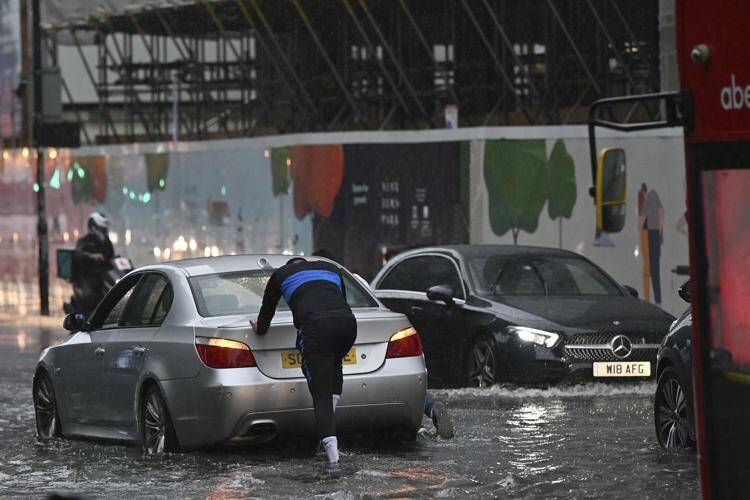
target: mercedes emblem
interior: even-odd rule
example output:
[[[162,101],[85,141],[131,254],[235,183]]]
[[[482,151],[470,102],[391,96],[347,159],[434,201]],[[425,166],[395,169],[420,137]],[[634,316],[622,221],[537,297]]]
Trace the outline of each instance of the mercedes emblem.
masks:
[[[632,344],[630,340],[627,336],[623,335],[618,335],[613,338],[610,343],[610,347],[614,356],[619,359],[625,359],[631,354],[632,350]]]

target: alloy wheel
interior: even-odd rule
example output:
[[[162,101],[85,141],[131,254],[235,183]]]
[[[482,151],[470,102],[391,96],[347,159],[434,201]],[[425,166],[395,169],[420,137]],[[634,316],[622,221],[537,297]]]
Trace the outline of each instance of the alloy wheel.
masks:
[[[487,341],[482,340],[475,343],[472,349],[470,357],[469,381],[471,385],[482,387],[489,387],[495,383],[495,356],[493,348]]]
[[[40,376],[34,388],[34,397],[36,420],[38,437],[42,439],[49,439],[54,437],[56,433],[58,425],[58,418],[54,392],[51,381],[48,376],[45,374]]]
[[[166,414],[161,399],[157,391],[151,391],[146,399],[143,413],[144,431],[144,448],[147,454],[152,455],[162,454],[165,450],[166,432]]]
[[[666,448],[683,448],[688,446],[690,438],[689,429],[687,401],[683,390],[678,381],[674,378],[670,378],[661,385],[657,402],[657,429],[662,445]]]

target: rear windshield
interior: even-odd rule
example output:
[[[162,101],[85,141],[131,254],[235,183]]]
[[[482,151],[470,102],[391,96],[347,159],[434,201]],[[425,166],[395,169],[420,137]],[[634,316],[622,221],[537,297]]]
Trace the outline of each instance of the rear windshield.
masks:
[[[258,270],[213,274],[194,277],[189,279],[198,311],[201,316],[206,317],[248,314],[257,314],[262,304],[262,300],[266,285],[274,269]],[[375,301],[349,273],[342,272],[347,300],[351,308],[379,307]],[[276,310],[290,310],[282,296]]]

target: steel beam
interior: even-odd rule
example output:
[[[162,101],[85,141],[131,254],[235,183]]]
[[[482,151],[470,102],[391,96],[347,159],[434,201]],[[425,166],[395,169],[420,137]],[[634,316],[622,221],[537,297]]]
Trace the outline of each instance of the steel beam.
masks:
[[[399,0],[400,5],[425,50],[437,69],[437,61],[435,60],[433,51],[426,39],[422,31],[419,27],[406,3],[406,0]],[[447,85],[448,91],[456,104],[460,104],[460,101],[452,85]]]
[[[626,63],[622,57],[613,40],[608,32],[604,23],[590,0],[585,0],[596,20],[598,25],[615,55],[622,66],[625,73],[632,87],[632,91],[636,91],[636,84],[634,79],[628,68]],[[641,102],[635,102],[628,113],[628,118],[630,117],[637,107],[642,106],[644,107],[648,115],[653,118],[649,109]]]
[[[156,12],[161,24],[172,40],[183,58],[190,63],[201,65],[202,61],[197,58],[201,54],[196,55],[196,50],[188,44],[184,37],[178,35],[173,31],[164,17],[158,10]],[[203,89],[197,90],[191,87],[187,90],[192,99],[191,103],[195,106],[197,106],[197,110],[194,114],[195,121],[193,130],[196,136],[201,136],[202,99],[198,99],[198,93],[213,105],[219,104],[215,98],[211,95],[211,91]],[[227,137],[231,135],[225,122],[221,122],[222,127]],[[184,50],[181,49],[178,41],[182,43]]]
[[[466,2],[466,0],[460,0],[463,7],[466,12],[488,51],[496,67],[500,73],[505,84],[512,94],[518,106],[525,116],[530,125],[536,124],[523,102],[517,94],[516,89],[494,51],[486,35],[480,25],[474,14]]]
[[[632,41],[636,41],[635,36],[631,29],[629,24],[614,0],[610,0],[610,5],[611,3],[613,9],[622,22],[628,35]],[[654,72],[650,63],[649,62],[647,57],[643,56],[643,53],[639,50],[637,53],[646,66],[649,75],[654,77],[658,77],[658,72]],[[658,79],[652,83],[657,83],[658,87]]]
[[[404,71],[382,32],[376,23],[365,3],[364,0],[358,0],[359,4],[379,38],[384,48],[388,54],[407,88],[411,94],[419,109],[423,115],[427,116],[427,113]]]
[[[83,64],[86,72],[97,96],[99,101],[99,109],[100,113],[104,118],[106,123],[110,128],[113,136],[119,143],[119,135],[108,111],[103,105],[101,93],[95,77],[94,76],[90,66],[83,52],[74,28],[68,28],[72,39]]]
[[[236,0],[245,21],[257,36],[256,39],[260,44],[265,52],[269,55],[269,60],[279,76],[290,95],[290,99],[296,102],[302,113],[308,118],[309,114],[305,106],[300,104],[297,100],[298,96],[287,79],[272,52],[264,39],[260,35],[260,33],[253,19],[242,0]]]
[[[348,14],[349,14],[357,29],[365,42],[372,57],[376,61],[399,103],[406,113],[411,117],[411,110],[410,110],[387,69],[381,59],[377,57],[377,53],[370,39],[367,35],[364,29],[353,10],[349,0],[340,0]]]
[[[65,79],[60,74],[62,88],[65,93],[68,100],[72,106],[76,119],[80,125],[85,139],[86,145],[91,145],[92,141],[84,124],[76,103],[69,88]],[[55,47],[50,45],[51,40],[45,36],[45,46],[51,59],[56,59],[57,56]]]
[[[611,49],[622,66],[627,78],[635,91],[636,83],[619,51],[617,49],[616,45],[607,30],[605,25],[591,1],[592,0],[585,0],[597,23],[602,33],[605,37]]]
[[[494,11],[488,3],[487,0],[482,0],[482,1],[492,20],[495,27],[500,34],[502,39],[516,64],[523,73],[527,81],[533,95],[537,100],[539,106],[549,122],[554,122],[533,82],[530,74],[526,66],[520,60],[513,47],[513,45],[496,15]]]
[[[327,52],[321,42],[312,26],[308,17],[298,0],[291,0],[295,7],[307,30],[332,73],[338,85],[341,89],[352,108],[355,121],[361,121],[360,111],[352,96]]]
[[[594,88],[599,96],[603,95],[602,91],[596,79],[593,75],[581,53],[578,48],[562,18],[551,0],[546,0],[550,9],[571,46],[576,56],[589,79],[591,84]]]
[[[302,92],[304,97],[312,111],[314,116],[318,114],[317,109],[313,100],[305,88],[293,67],[286,56],[285,52],[279,43],[270,26],[265,15],[256,0],[250,0],[255,10],[271,41],[277,50],[282,62],[286,65],[295,81]],[[237,1],[241,3],[242,0]]]
[[[158,138],[154,137],[151,131],[151,125],[143,111],[142,104],[134,85],[133,85],[130,92],[136,104],[134,111],[139,117],[144,127],[147,137],[151,140],[158,140]],[[101,45],[104,49],[105,53],[111,58],[113,62],[117,62],[109,50],[107,43],[107,38],[105,33],[101,28],[102,24],[99,20],[94,18],[97,32],[101,38]],[[125,58],[117,40],[115,35],[113,34],[112,38],[116,52],[120,58],[119,62],[121,66],[125,66]],[[109,23],[109,17],[107,17],[107,18]]]
[[[211,5],[206,1],[204,0],[203,3],[210,14],[214,23],[217,27],[222,35],[227,35],[223,24]],[[240,66],[250,70],[254,69],[253,68],[243,64],[242,55],[238,52],[231,39],[225,36],[225,39],[228,43]],[[259,99],[269,115],[273,117],[273,113],[262,92],[255,90]],[[281,73],[279,68],[279,73],[283,81],[287,83],[287,87],[292,95],[293,97],[295,92],[293,92]],[[257,34],[257,30],[253,31]],[[277,122],[276,125],[278,127]]]
[[[164,17],[159,9],[155,9],[154,13],[167,34],[168,39],[172,40],[181,58],[187,63],[193,62],[194,58],[191,50],[187,47],[187,43],[179,36],[174,33],[171,27]],[[186,130],[188,134],[193,133],[198,134],[198,126],[197,121],[193,125],[192,131],[188,121],[189,120],[179,120]],[[191,94],[190,89],[187,93]],[[182,42],[183,46],[178,42]],[[166,53],[166,46],[165,48],[165,55]]]

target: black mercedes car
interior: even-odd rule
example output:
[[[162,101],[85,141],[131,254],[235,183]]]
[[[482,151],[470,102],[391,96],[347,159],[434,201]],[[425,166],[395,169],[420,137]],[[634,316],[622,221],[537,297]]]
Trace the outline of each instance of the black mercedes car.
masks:
[[[372,286],[379,298],[392,310],[406,314],[422,338],[431,387],[464,385],[487,386],[503,380],[547,385],[567,380],[599,378],[652,377],[658,347],[674,318],[654,305],[638,299],[636,290],[621,285],[593,263],[576,253],[556,249],[503,245],[455,245],[411,250],[393,257],[373,280]]]
[[[695,445],[695,432],[693,391],[691,334],[692,328],[692,319],[691,308],[689,308],[673,323],[658,352],[656,374],[658,382],[654,402],[655,429],[659,443],[663,448],[687,448]],[[680,287],[678,293],[683,300],[690,303],[690,281]]]

